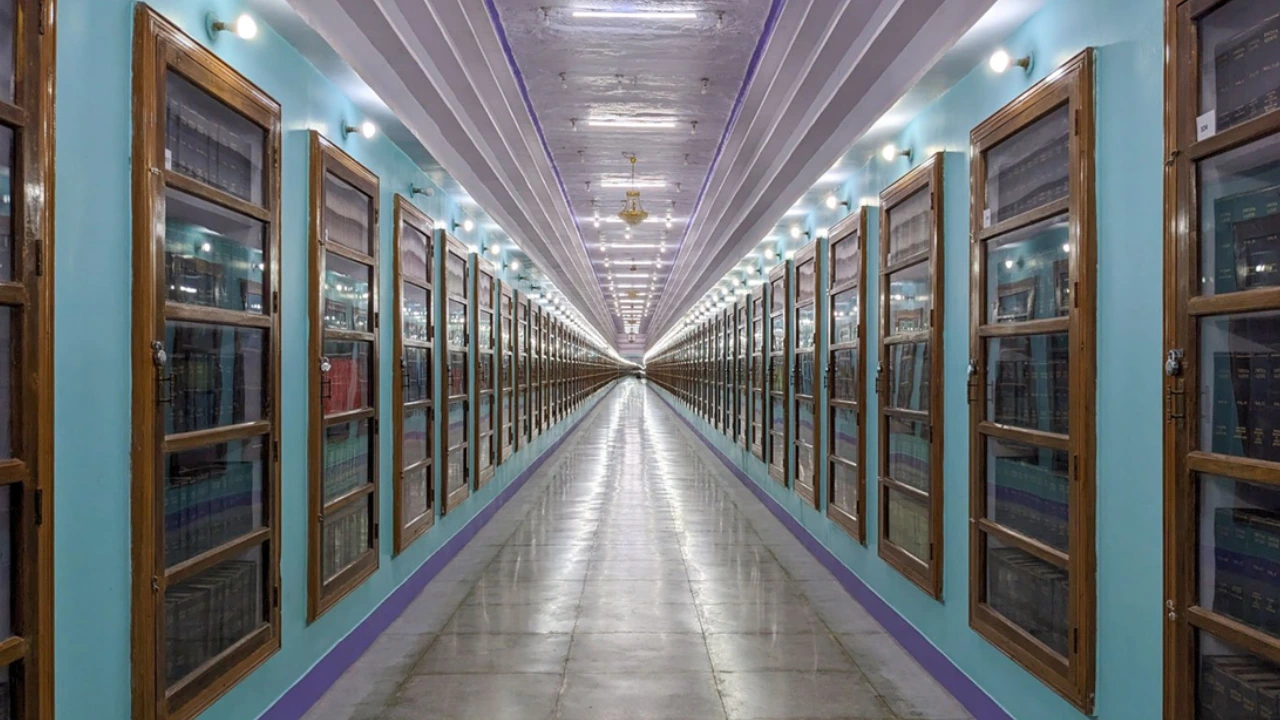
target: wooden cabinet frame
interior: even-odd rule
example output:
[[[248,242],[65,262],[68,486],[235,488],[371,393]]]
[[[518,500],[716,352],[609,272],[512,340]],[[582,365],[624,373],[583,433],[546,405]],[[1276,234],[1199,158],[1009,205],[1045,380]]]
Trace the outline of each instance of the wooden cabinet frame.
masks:
[[[826,431],[822,444],[827,473],[827,517],[860,543],[866,544],[866,395],[866,338],[867,208],[859,208],[831,228],[823,272],[826,276],[828,288],[825,297],[829,319],[822,332],[828,334],[825,382],[827,409]],[[835,327],[835,300],[837,296],[854,290],[857,309],[856,338],[851,342],[840,342],[831,336]],[[852,459],[839,457],[836,453],[838,434],[836,415],[839,410],[854,411],[857,436],[856,456]],[[852,399],[837,398],[835,390],[836,370],[835,358],[838,352],[852,352],[854,356],[854,377]],[[851,508],[842,506],[836,499],[836,467],[850,468],[855,474],[856,506]],[[852,279],[838,283],[837,247],[850,242],[856,249],[855,257],[856,267]]]
[[[1245,355],[1244,372],[1257,380],[1251,356],[1259,353],[1276,357],[1275,339],[1243,327],[1238,340],[1206,363],[1202,344],[1211,334],[1201,324],[1252,322],[1280,310],[1280,289],[1270,280],[1242,289],[1216,286],[1223,279],[1218,257],[1206,258],[1203,252],[1221,238],[1202,237],[1201,215],[1212,217],[1214,229],[1230,228],[1238,248],[1258,237],[1240,238],[1238,227],[1246,220],[1223,215],[1217,204],[1210,206],[1202,184],[1202,164],[1221,162],[1237,186],[1218,200],[1268,192],[1274,198],[1274,147],[1280,133],[1280,111],[1252,97],[1254,112],[1224,124],[1216,107],[1206,112],[1200,105],[1201,20],[1230,6],[1275,12],[1268,4],[1223,0],[1167,0],[1165,6],[1165,82],[1164,265],[1165,353],[1163,363],[1165,601],[1160,609],[1164,628],[1164,717],[1168,720],[1202,719],[1197,694],[1202,648],[1227,645],[1226,657],[1252,658],[1269,668],[1261,681],[1269,682],[1280,662],[1280,637],[1217,607],[1221,581],[1207,582],[1198,573],[1202,548],[1242,557],[1245,564],[1256,565],[1257,534],[1273,535],[1263,520],[1244,517],[1244,512],[1274,513],[1274,493],[1280,490],[1280,460],[1214,447],[1219,425],[1216,405],[1201,401],[1219,381],[1216,356],[1228,355],[1227,381],[1237,409],[1240,405],[1236,354]],[[1258,434],[1263,425],[1253,408],[1227,426],[1227,439]],[[1241,484],[1230,489],[1235,506],[1203,507],[1205,495],[1227,496],[1225,489],[1213,490],[1214,480]],[[1269,597],[1250,596],[1247,582],[1229,582],[1247,605],[1259,601],[1269,608]],[[1248,221],[1274,223],[1280,215],[1266,212],[1270,204],[1249,209]],[[1230,511],[1229,539],[1214,539],[1221,510]],[[1223,157],[1233,152],[1248,156],[1251,144],[1255,152],[1244,163],[1260,156],[1269,162],[1240,168],[1241,157]],[[1207,425],[1213,429],[1207,449],[1201,430]],[[1274,394],[1275,374],[1262,382]],[[1253,692],[1251,687],[1230,688],[1235,695]],[[1228,272],[1232,283],[1239,281],[1236,266]],[[1246,388],[1245,404],[1257,403]],[[1203,268],[1212,259],[1216,274]],[[1254,494],[1255,500],[1240,497],[1245,491]],[[1212,118],[1201,126],[1201,113]],[[1214,588],[1207,599],[1203,587]]]
[[[469,435],[472,409],[470,395],[471,375],[474,371],[470,357],[470,348],[472,341],[473,269],[469,261],[470,251],[466,245],[444,230],[437,230],[436,243],[441,254],[436,273],[442,299],[444,349],[436,354],[439,389],[436,396],[444,401],[442,436],[443,459],[441,485],[444,502],[441,511],[445,514],[457,507],[470,495],[474,466]],[[461,354],[464,377],[461,381],[461,392],[453,392],[451,354]],[[450,282],[448,264],[452,261],[460,263],[464,276],[461,282]],[[462,478],[451,491],[450,484],[454,471],[452,460],[461,460]],[[452,422],[452,410],[460,405],[462,417],[456,427]],[[461,303],[461,316],[451,315],[451,303]]]
[[[880,407],[879,456],[879,556],[932,597],[940,600],[942,595],[943,485],[943,463],[941,421],[943,413],[943,155],[939,153],[929,158],[881,192],[880,252],[880,319],[881,325],[877,387]],[[893,344],[927,341],[931,358],[929,412],[893,408],[888,405],[885,374]],[[925,493],[888,476],[890,445],[889,422],[896,419],[928,423],[930,435],[929,493]],[[906,333],[891,333],[889,325],[890,275],[922,263],[929,267],[931,308],[925,330]],[[891,265],[887,262],[890,240],[890,216],[897,206],[921,191],[928,193],[931,200],[931,215],[929,249]],[[890,493],[902,493],[911,502],[925,505],[929,513],[929,558],[917,558],[889,539]]]
[[[751,390],[750,386],[751,370],[751,358],[749,332],[750,324],[750,304],[748,298],[742,298],[735,304],[734,311],[737,319],[736,364],[734,387],[736,410],[736,442],[745,449],[750,450],[751,424]]]
[[[970,623],[974,630],[1087,714],[1092,712],[1095,656],[1094,441],[1095,332],[1094,327],[1095,284],[1092,52],[1085,50],[975,128],[971,135],[971,254],[970,343],[972,361],[968,392],[970,419]],[[988,415],[988,390],[997,381],[990,374],[989,342],[996,338],[1047,339],[1048,334],[1066,334],[1068,396],[1066,434],[1002,423]],[[1068,513],[1066,551],[999,522],[988,502],[988,441],[1017,442],[1028,448],[1067,453],[1068,463],[1061,478],[1067,490]],[[997,221],[988,217],[988,152],[1054,113],[1066,113],[1068,190],[1065,197]],[[988,247],[1060,217],[1066,220],[1068,250],[1064,295],[1050,299],[1057,314],[1044,318],[998,315],[996,322],[988,318],[991,307],[1002,305],[1001,297],[989,297]],[[988,604],[987,538],[1066,572],[1068,579],[1066,652],[1064,656]],[[1027,311],[1043,304],[1035,298],[1036,278],[1018,281],[1016,291],[1028,295]]]
[[[769,475],[785,487],[789,484],[789,467],[792,451],[791,440],[792,436],[790,395],[793,381],[790,362],[792,347],[791,317],[788,311],[793,304],[792,287],[793,261],[786,261],[773,269],[769,275],[769,328],[771,332],[767,337],[769,360],[768,392],[765,400],[772,409],[775,400],[780,403],[782,410],[781,422],[770,413],[770,423],[767,427],[767,435],[771,449],[769,455]],[[782,347],[775,347],[772,343],[775,336],[782,337]],[[779,446],[784,450],[779,458],[776,450]],[[774,427],[781,427],[780,433]]]
[[[141,2],[135,8],[133,182],[134,252],[133,355],[133,524],[133,714],[134,718],[194,718],[280,648],[279,571],[280,513],[279,503],[280,359],[279,284],[280,280],[279,191],[280,106],[270,96]],[[261,223],[265,271],[257,295],[262,312],[241,311],[168,301],[165,254],[167,199],[171,190]],[[262,439],[262,525],[171,566],[166,560],[166,454],[254,439]],[[263,331],[266,383],[261,419],[166,435],[164,405],[171,402],[174,383],[165,342],[168,321]],[[166,165],[167,80],[172,72],[262,130],[262,203],[253,203],[174,170]],[[264,622],[171,685],[167,679],[166,590],[238,557],[261,548],[260,577]],[[45,209],[24,194],[15,207],[27,228],[18,258],[28,288],[34,288],[41,250],[29,228],[45,226]],[[28,493],[18,505],[24,532],[15,556],[22,559],[21,585],[38,582],[26,559],[32,542],[41,550],[45,539],[23,510],[33,501]],[[23,154],[16,187],[33,187],[44,177],[32,154],[41,131],[37,129],[17,149]],[[8,663],[49,648],[48,639],[37,635],[32,641],[21,638],[0,643],[0,653]],[[17,626],[51,628],[51,620],[20,593],[14,620]],[[50,718],[52,699],[45,690],[27,687],[21,699],[35,712]],[[18,56],[24,72],[35,72],[47,58],[47,49],[29,39],[18,46],[43,58]],[[41,405],[33,374],[22,385],[21,401],[37,403],[37,418],[47,422],[49,408]],[[41,457],[29,472],[22,462],[10,462],[5,478],[32,485]],[[29,38],[39,34],[29,24],[51,20],[32,12],[36,3],[22,3],[18,12]],[[35,344],[28,348],[22,362],[48,369]],[[24,102],[34,102],[40,83],[18,84]],[[26,123],[52,123],[43,107],[32,107]],[[42,314],[50,296],[33,292],[31,305]],[[33,432],[48,427],[38,422],[21,443],[41,442]],[[46,682],[52,669],[37,665],[35,671]],[[48,324],[37,325],[28,317],[27,328],[40,327],[47,342]]]
[[[469,336],[474,347],[472,372],[475,379],[472,420],[474,424],[472,437],[474,490],[478,490],[494,477],[498,452],[496,431],[499,421],[498,414],[497,319],[497,307],[494,299],[497,280],[494,264],[475,253],[471,253],[471,294],[472,298]],[[481,381],[487,375],[489,384],[488,390],[482,387]],[[483,409],[488,406],[489,418],[485,423]]]
[[[768,283],[763,283],[754,289],[750,296],[752,330],[751,331],[752,354],[751,365],[753,376],[750,383],[752,419],[753,430],[750,441],[752,454],[761,461],[767,463],[769,458],[770,405],[768,401],[769,373],[769,357],[767,347],[769,340]]]
[[[318,132],[310,131],[310,231],[310,311],[309,486],[308,620],[313,622],[374,573],[379,565],[379,412],[379,226],[379,178]],[[369,423],[369,482],[332,500],[324,500],[324,432],[329,425],[368,419]],[[324,328],[325,311],[324,285],[329,253],[370,268],[369,331],[341,331]],[[323,350],[325,339],[370,343],[368,407],[327,416],[322,405],[332,385],[326,378],[330,363]],[[368,238],[369,253],[363,253],[336,242],[329,242],[325,218],[327,192],[325,179],[332,174],[369,198]],[[369,505],[369,546],[361,556],[327,582],[323,577],[323,529],[326,518],[360,503]]]
[[[394,552],[398,554],[433,525],[436,506],[434,475],[435,434],[435,384],[431,378],[435,365],[435,316],[434,271],[436,266],[434,222],[402,195],[396,194],[394,202],[394,295],[393,318],[394,358],[392,383],[394,436],[393,445],[393,480]],[[406,467],[405,454],[406,410],[424,410],[427,414],[426,458]],[[404,333],[405,319],[406,283],[425,291],[427,300],[426,340],[407,338]],[[425,468],[427,478],[427,504],[425,512],[416,518],[405,518],[405,474],[421,471]],[[425,237],[426,278],[419,279],[406,275],[403,262],[406,240],[405,228],[412,228]],[[425,351],[427,355],[426,367],[428,375],[424,383],[425,399],[405,400],[416,395],[412,390],[418,381],[407,376],[409,349]]]
[[[514,289],[498,280],[498,320],[500,331],[497,339],[498,343],[499,370],[497,383],[498,399],[497,413],[500,437],[497,463],[501,464],[511,457],[519,446],[515,409],[515,402],[518,391],[517,366],[515,303],[516,299]]]
[[[516,421],[519,426],[518,445],[522,447],[532,442],[534,435],[533,403],[531,395],[533,358],[532,353],[530,299],[529,295],[516,291],[516,316],[517,347],[516,369],[517,381]]]
[[[816,252],[819,244],[815,241],[800,249],[790,263],[790,277],[789,342],[792,352],[790,380],[791,396],[788,413],[795,420],[792,432],[795,460],[792,472],[792,485],[798,495],[814,508],[818,508],[820,501],[819,482],[821,462],[818,449],[824,447],[824,430],[819,420],[818,398],[821,393],[820,364],[818,354],[818,340],[824,331],[824,322],[819,309],[819,291],[825,260]],[[800,314],[807,309],[812,311],[814,324],[811,344],[807,353],[802,352],[800,342]],[[812,444],[806,444],[801,440],[800,423],[800,407],[808,404],[812,421]],[[810,356],[811,385],[809,394],[800,394],[801,367],[799,358],[804,353]],[[813,265],[813,281],[807,298],[801,298],[801,270],[806,265]],[[810,470],[806,478],[802,460],[807,454]]]

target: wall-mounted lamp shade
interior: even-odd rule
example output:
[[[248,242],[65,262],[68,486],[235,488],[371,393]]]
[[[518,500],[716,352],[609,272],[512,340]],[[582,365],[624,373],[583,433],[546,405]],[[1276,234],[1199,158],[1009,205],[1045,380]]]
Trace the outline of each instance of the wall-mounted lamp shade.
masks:
[[[231,23],[219,21],[211,14],[207,16],[208,33],[211,38],[215,37],[219,32],[228,31],[232,32],[238,37],[245,40],[252,40],[258,35],[258,27],[256,22],[248,13],[242,13]]]
[[[999,73],[1003,73],[1012,66],[1017,66],[1021,68],[1025,71],[1029,71],[1031,66],[1031,56],[1026,56],[1013,59],[1005,49],[1000,49],[993,53],[989,61],[989,65],[992,71]]]
[[[912,151],[910,148],[900,149],[893,143],[889,143],[884,146],[881,151],[882,158],[887,162],[892,161],[898,157],[906,157],[909,161],[912,156]]]
[[[411,185],[410,188],[411,195],[423,195],[427,197],[431,197],[434,196],[434,189],[415,185]]]

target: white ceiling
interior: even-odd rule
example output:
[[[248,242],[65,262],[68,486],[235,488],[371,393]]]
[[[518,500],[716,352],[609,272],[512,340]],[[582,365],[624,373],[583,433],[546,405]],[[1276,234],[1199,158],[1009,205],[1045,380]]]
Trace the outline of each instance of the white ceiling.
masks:
[[[631,244],[658,245],[670,201],[676,201],[662,268],[638,263],[660,259],[656,248],[608,251],[618,291],[654,289],[635,343],[650,344],[769,231],[800,196],[974,26],[995,0],[527,0],[288,0],[292,7],[386,105],[386,109],[509,235],[594,327],[625,350],[631,345],[619,315],[638,305],[616,302],[599,247],[601,230],[608,242],[626,243],[622,224],[591,221],[594,197],[602,220],[616,214],[626,188],[602,188],[605,181],[628,178],[624,152],[636,153],[638,176],[663,186],[640,189],[645,208],[660,221],[641,225]],[[574,9],[687,10],[698,14],[696,20],[574,18]],[[605,114],[671,119],[675,128],[638,130],[592,127],[586,121]],[[977,62],[950,62],[956,78]],[[639,278],[620,277],[634,256]],[[1000,0],[1000,5],[1038,4],[1040,0]]]

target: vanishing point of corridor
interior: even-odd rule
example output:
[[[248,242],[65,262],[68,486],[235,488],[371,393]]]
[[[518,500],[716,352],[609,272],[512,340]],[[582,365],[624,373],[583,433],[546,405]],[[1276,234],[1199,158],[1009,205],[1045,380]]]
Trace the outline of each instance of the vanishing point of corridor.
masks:
[[[958,720],[970,716],[928,676],[769,512],[723,466],[660,399],[636,380],[618,384],[525,486],[310,711],[307,720],[477,718],[500,720],[643,718],[806,718]]]

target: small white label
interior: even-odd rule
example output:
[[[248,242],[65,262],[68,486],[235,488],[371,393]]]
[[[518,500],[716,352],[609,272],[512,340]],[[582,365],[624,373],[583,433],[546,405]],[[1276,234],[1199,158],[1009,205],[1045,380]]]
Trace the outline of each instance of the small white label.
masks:
[[[1196,123],[1197,127],[1197,141],[1201,141],[1216,134],[1216,111],[1211,110],[1197,117]]]
[[[165,148],[165,166],[166,170],[172,170],[172,152],[169,148]]]
[[[992,214],[990,208],[985,208],[983,214],[983,227],[988,227],[991,223],[991,218]]]

